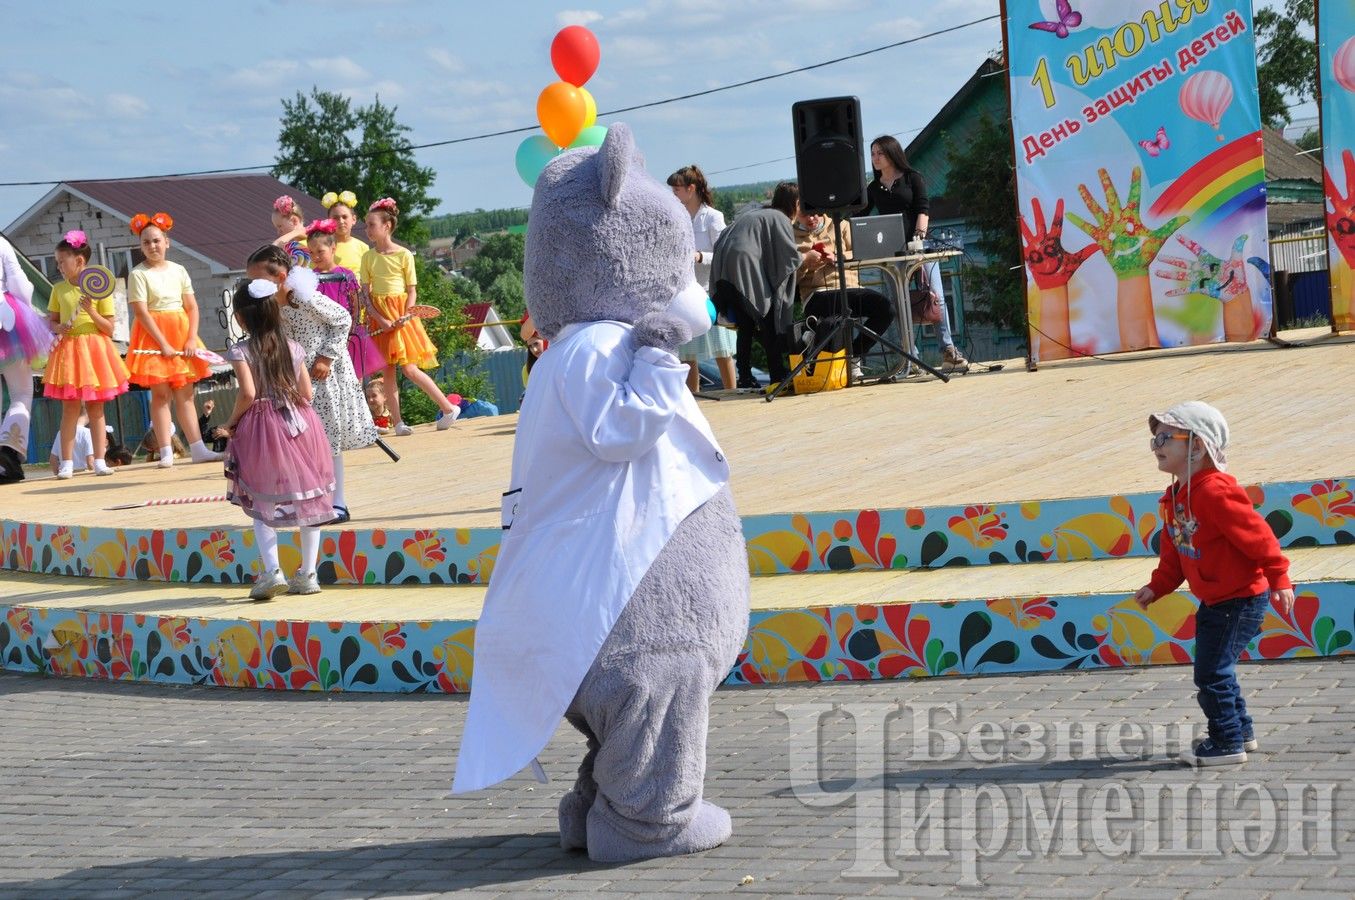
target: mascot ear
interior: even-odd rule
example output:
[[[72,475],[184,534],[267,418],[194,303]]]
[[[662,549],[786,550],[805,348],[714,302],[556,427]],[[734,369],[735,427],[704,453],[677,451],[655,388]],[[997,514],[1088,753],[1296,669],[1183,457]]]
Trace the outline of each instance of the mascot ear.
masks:
[[[635,148],[633,137],[628,127],[622,123],[614,123],[608,127],[606,138],[599,149],[600,167],[600,187],[602,199],[607,207],[613,207],[620,192],[630,167],[639,161]]]

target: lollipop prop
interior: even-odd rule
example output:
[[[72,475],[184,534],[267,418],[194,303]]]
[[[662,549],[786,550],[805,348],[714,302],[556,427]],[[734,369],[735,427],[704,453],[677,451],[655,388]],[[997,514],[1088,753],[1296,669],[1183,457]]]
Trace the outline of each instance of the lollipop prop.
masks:
[[[113,295],[115,281],[113,273],[105,267],[98,265],[86,265],[81,271],[77,277],[75,284],[80,293],[94,300],[101,300]]]

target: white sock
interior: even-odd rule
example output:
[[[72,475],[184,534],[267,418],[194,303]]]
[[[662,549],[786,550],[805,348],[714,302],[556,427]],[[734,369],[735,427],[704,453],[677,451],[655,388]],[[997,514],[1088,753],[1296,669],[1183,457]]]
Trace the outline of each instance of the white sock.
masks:
[[[104,459],[95,459],[93,470],[97,473],[101,473],[111,471],[111,469]]]
[[[199,440],[192,442],[189,449],[193,455],[210,452],[203,441],[200,438]]]
[[[257,547],[264,566],[264,574],[269,574],[280,569],[278,550],[278,538],[276,530],[260,520],[254,520],[254,529]]]
[[[304,574],[316,572],[321,534],[319,527],[308,527],[304,526],[300,528],[301,560],[301,567],[299,571]]]
[[[68,475],[73,473],[73,461],[68,459],[64,459],[60,461],[59,472]]]
[[[344,471],[342,453],[333,455],[333,465],[335,488],[333,495],[332,502],[334,506],[347,508],[346,500],[344,490]]]
[[[159,458],[162,460],[173,458],[173,454],[172,447],[168,445],[160,447],[159,452]]]

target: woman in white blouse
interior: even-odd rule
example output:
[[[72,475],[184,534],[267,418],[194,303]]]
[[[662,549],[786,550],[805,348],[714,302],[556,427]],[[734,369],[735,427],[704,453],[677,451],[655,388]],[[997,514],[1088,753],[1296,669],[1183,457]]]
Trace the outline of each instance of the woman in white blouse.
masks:
[[[667,183],[692,218],[695,248],[694,263],[696,281],[709,292],[709,280],[711,256],[717,238],[726,225],[723,214],[713,207],[713,198],[704,173],[694,164],[678,170],[668,177]],[[735,335],[733,330],[716,325],[678,349],[679,358],[688,365],[688,387],[695,393],[699,387],[698,363],[707,359],[716,359],[724,389],[733,390],[736,384],[734,363]]]

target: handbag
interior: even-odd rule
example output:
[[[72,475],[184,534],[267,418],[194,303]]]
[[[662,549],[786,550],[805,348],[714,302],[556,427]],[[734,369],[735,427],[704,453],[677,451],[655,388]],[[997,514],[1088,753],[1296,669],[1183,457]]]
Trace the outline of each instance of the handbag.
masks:
[[[909,291],[909,300],[911,308],[911,316],[914,324],[938,324],[942,318],[942,312],[938,295],[932,289],[925,269],[919,271],[918,276],[920,287],[911,287]]]

